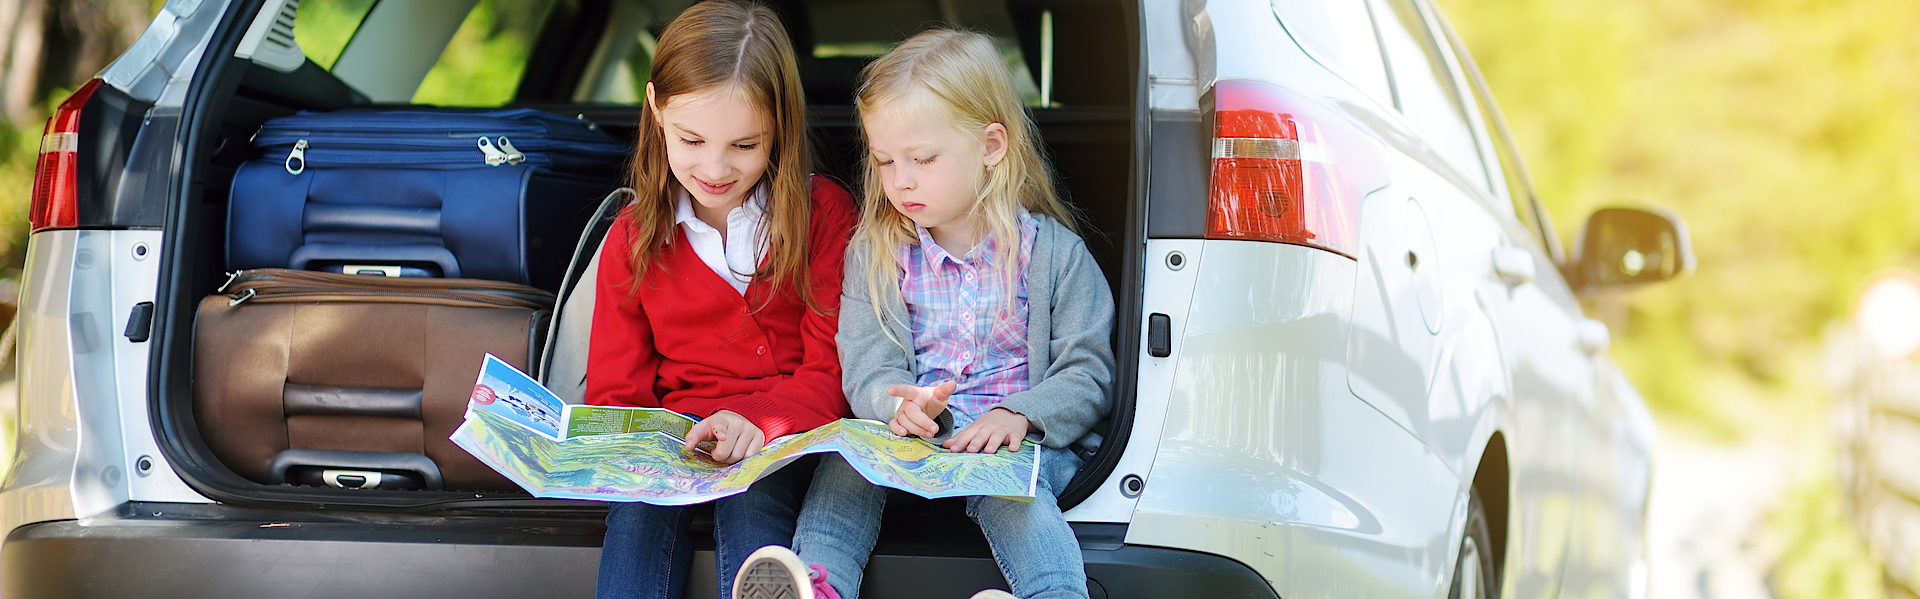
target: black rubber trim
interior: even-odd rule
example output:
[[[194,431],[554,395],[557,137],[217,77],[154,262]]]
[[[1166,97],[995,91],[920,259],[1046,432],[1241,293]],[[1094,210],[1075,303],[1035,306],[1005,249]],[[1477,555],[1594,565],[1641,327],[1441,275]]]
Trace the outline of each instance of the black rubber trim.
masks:
[[[271,460],[268,470],[269,479],[289,483],[298,483],[291,475],[292,470],[302,467],[384,471],[400,471],[417,473],[427,489],[438,490],[444,488],[442,475],[436,464],[429,458],[421,454],[401,452],[373,452],[294,448],[280,452]]]
[[[593,593],[604,526],[599,520],[518,517],[442,518],[370,513],[279,512],[217,505],[132,503],[82,523],[68,519],[16,527],[0,550],[0,595],[11,597],[117,597],[170,598],[296,596],[447,598],[506,597],[590,597]],[[1202,598],[1279,598],[1259,574],[1231,558],[1198,552],[1123,544],[1125,525],[1076,524],[1093,599]],[[870,561],[862,596],[963,599],[980,588],[1006,588],[991,555],[961,547],[921,547],[913,542],[882,542]],[[696,554],[688,598],[707,599],[715,594],[711,544],[696,534]]]
[[[165,199],[155,194],[121,194],[124,177],[143,175],[150,165],[134,161],[133,152],[152,105],[137,99],[114,87],[103,83],[81,109],[77,150],[79,178],[76,184],[78,228],[154,227],[161,224]],[[150,162],[152,152],[137,157],[143,162]]]
[[[1209,136],[1198,111],[1180,111],[1152,110],[1151,186],[1148,198],[1148,237],[1157,239],[1168,238],[1204,238],[1209,187],[1209,152],[1206,145]]]
[[[1131,100],[1133,108],[1130,175],[1128,183],[1128,202],[1119,291],[1115,296],[1117,320],[1113,340],[1116,363],[1113,404],[1106,436],[1099,451],[1092,455],[1058,497],[1058,505],[1062,511],[1068,510],[1090,497],[1112,474],[1126,449],[1132,428],[1138,391],[1137,382],[1140,349],[1141,309],[1144,291],[1143,273],[1144,264],[1150,135],[1148,124],[1148,100],[1145,67],[1148,49],[1142,35],[1143,3],[1134,2],[1125,17],[1125,33],[1134,41],[1129,67],[1135,83]]]
[[[150,338],[153,322],[154,306],[153,302],[147,301],[135,304],[130,311],[129,317],[123,335],[132,342],[137,343],[145,342]]]
[[[122,597],[163,598],[312,596],[436,598],[591,596],[603,526],[594,521],[577,522],[500,518],[472,519],[394,518],[370,514],[338,514],[323,518],[286,519],[290,514],[175,504],[130,504],[114,515],[90,518],[85,525],[75,521],[46,522],[15,528],[0,551],[0,594],[9,597]]]

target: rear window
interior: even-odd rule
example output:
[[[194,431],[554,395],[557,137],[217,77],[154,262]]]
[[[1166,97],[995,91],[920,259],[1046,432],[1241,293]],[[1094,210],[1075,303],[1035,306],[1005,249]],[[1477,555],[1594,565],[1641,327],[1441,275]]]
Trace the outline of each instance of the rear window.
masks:
[[[1383,64],[1380,46],[1365,0],[1273,0],[1271,6],[1289,34],[1318,61],[1381,103],[1387,105],[1393,105],[1392,90]]]
[[[322,68],[331,69],[349,41],[374,4],[376,0],[309,0],[298,5],[294,32],[297,43],[308,58]]]
[[[1378,16],[1378,29],[1392,75],[1398,108],[1443,158],[1454,166],[1463,177],[1484,189],[1488,187],[1486,171],[1452,74],[1420,12],[1411,0],[1374,0],[1374,14]]]
[[[469,12],[411,98],[412,103],[448,106],[500,106],[512,101],[526,67],[529,51],[543,21],[555,0],[480,0]],[[295,31],[296,41],[310,60],[330,72],[378,0],[309,0],[298,5]]]
[[[897,43],[918,32],[948,23],[985,32],[991,35],[1013,78],[1024,104],[1032,107],[1057,106],[1052,91],[1052,15],[1050,11],[1015,15],[1006,3],[934,1],[930,0],[814,0],[808,3],[806,30],[811,37],[811,59],[857,59],[864,61],[884,55]],[[1034,47],[1025,49],[1016,35],[1016,15],[1028,31]]]
[[[480,0],[463,22],[437,62],[428,73],[413,97],[413,103],[449,106],[500,106],[513,100],[525,70],[530,49],[539,26],[554,0]]]

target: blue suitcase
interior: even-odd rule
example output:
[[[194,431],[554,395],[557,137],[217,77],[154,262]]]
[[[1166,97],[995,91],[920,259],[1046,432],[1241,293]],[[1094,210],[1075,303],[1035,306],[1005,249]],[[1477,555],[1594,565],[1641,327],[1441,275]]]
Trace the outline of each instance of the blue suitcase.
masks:
[[[398,110],[303,113],[268,121],[252,140],[263,155],[242,165],[235,174],[228,210],[227,264],[229,269],[284,268],[348,273],[500,280],[554,290],[562,283],[576,239],[602,197],[617,186],[629,156],[629,146],[588,123],[529,108],[482,112],[441,112]]]

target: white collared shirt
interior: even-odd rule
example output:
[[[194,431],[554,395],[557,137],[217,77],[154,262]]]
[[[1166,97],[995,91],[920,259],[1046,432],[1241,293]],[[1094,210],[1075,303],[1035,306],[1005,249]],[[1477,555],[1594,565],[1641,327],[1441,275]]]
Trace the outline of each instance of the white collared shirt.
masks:
[[[743,296],[766,250],[763,233],[765,228],[767,192],[765,186],[755,186],[744,203],[727,214],[727,234],[723,237],[722,233],[698,218],[694,211],[689,193],[684,190],[680,191],[676,211],[676,223],[682,227],[695,253],[704,263]]]

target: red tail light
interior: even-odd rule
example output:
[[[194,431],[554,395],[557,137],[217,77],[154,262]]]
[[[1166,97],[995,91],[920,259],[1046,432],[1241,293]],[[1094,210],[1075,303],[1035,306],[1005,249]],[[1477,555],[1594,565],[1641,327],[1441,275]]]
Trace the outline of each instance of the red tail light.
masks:
[[[41,142],[29,219],[32,233],[49,228],[70,228],[79,226],[77,195],[78,167],[78,144],[81,110],[103,82],[99,79],[93,79],[78,89],[57,108],[49,119]]]
[[[1309,246],[1355,257],[1360,199],[1366,194],[1386,184],[1384,165],[1377,144],[1332,111],[1303,96],[1268,83],[1244,80],[1218,81],[1214,87],[1214,129],[1211,185],[1206,235],[1210,239],[1262,240]]]

